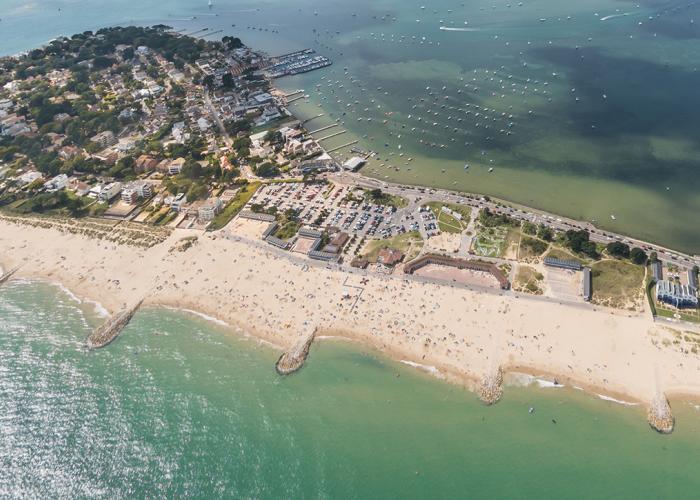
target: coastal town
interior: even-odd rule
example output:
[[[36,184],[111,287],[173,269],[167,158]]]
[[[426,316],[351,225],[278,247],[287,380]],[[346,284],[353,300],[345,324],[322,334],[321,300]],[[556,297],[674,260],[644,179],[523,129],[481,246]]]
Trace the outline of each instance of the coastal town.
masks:
[[[276,89],[272,79],[327,67],[333,62],[310,49],[273,57],[253,51],[233,36],[215,42],[178,35],[164,25],[150,28],[111,28],[58,39],[21,57],[0,59],[0,223],[45,227],[71,233],[93,231],[100,241],[120,233],[119,242],[147,249],[178,240],[168,252],[185,254],[205,238],[238,250],[242,244],[297,266],[341,273],[344,278],[339,307],[350,316],[362,302],[367,280],[432,287],[531,301],[539,306],[563,306],[593,314],[603,311],[615,317],[650,319],[653,323],[684,331],[684,349],[696,356],[700,342],[700,309],[698,303],[698,257],[595,228],[591,225],[479,195],[390,183],[363,176],[362,167],[376,154],[351,144],[328,152],[316,136],[334,131],[315,131],[288,110],[289,102],[305,97],[303,89],[290,94]],[[295,349],[308,354],[310,340]]]

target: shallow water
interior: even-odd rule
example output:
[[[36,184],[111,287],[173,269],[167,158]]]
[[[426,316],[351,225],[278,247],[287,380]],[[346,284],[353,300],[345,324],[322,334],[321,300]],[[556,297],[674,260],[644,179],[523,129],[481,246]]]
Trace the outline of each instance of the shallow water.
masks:
[[[282,380],[272,370],[278,353],[188,313],[144,308],[114,344],[99,352],[86,352],[81,346],[89,330],[100,321],[91,303],[80,304],[57,288],[43,283],[11,283],[0,290],[0,497],[146,497],[161,496],[285,498],[582,498],[696,498],[700,481],[696,472],[700,441],[700,413],[687,403],[673,402],[679,427],[668,438],[652,432],[645,423],[643,409],[606,402],[576,390],[508,387],[503,401],[492,408],[480,405],[473,394],[343,342],[322,342],[313,349],[307,366],[296,375]]]
[[[312,123],[322,126],[339,119],[347,133],[324,142],[330,148],[358,139],[361,147],[381,152],[380,158],[363,169],[366,174],[398,182],[426,184],[488,194],[576,218],[595,221],[601,226],[692,252],[700,252],[700,233],[696,215],[700,209],[700,174],[698,170],[699,100],[700,3],[683,0],[588,0],[577,2],[531,0],[524,2],[435,0],[422,9],[420,3],[392,0],[351,2],[301,0],[297,2],[217,0],[209,10],[205,1],[61,0],[3,0],[0,52],[12,53],[41,44],[56,36],[114,24],[168,24],[189,34],[205,27],[241,37],[249,45],[274,54],[311,46],[334,61],[332,68],[278,81],[287,90],[303,88],[312,100],[293,104],[292,110],[307,118],[323,112],[325,117]]]

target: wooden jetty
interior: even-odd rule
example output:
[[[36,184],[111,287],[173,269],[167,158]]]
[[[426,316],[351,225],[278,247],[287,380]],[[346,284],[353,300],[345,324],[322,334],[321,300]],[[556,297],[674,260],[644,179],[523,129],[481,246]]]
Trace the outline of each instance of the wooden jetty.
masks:
[[[325,116],[324,113],[321,113],[315,116],[314,116],[302,121],[301,124],[304,125],[310,122],[315,119]]]
[[[321,132],[338,126],[338,125],[339,124],[336,123],[323,127],[317,129],[309,132],[309,134],[313,134]]]
[[[275,365],[276,372],[280,375],[289,375],[301,369],[308,356],[311,345],[315,337],[317,328],[313,328],[310,333],[302,337],[293,349],[282,354]]]
[[[113,342],[127,325],[142,304],[143,300],[139,300],[134,306],[123,310],[113,316],[89,335],[86,342],[88,349],[96,349],[104,347]]]
[[[18,266],[1,275],[0,276],[0,285],[4,284],[6,282],[19,270],[21,266]]]
[[[317,142],[323,141],[346,133],[346,131],[345,130],[341,130],[341,131],[333,133],[317,139]]]
[[[355,140],[350,142],[326,151],[327,153],[331,153],[339,150],[353,145],[358,143],[360,141],[356,140]]]

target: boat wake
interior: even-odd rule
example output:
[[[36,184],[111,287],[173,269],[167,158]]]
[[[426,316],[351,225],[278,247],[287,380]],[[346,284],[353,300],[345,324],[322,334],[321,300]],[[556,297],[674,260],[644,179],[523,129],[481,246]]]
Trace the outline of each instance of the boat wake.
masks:
[[[629,12],[627,13],[613,14],[600,18],[600,21],[605,21],[621,17],[626,17],[632,14],[632,13]]]
[[[477,28],[470,28],[450,27],[440,26],[439,29],[443,31],[467,32],[473,32],[482,31],[481,29]]]

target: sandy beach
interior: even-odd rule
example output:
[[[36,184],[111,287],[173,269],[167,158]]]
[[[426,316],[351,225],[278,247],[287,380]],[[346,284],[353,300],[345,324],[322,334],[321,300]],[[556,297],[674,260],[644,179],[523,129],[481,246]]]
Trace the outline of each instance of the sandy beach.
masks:
[[[555,377],[559,383],[577,385],[594,394],[603,394],[626,401],[649,403],[658,391],[673,395],[700,397],[700,356],[693,352],[695,343],[684,338],[683,332],[653,322],[649,314],[634,314],[549,302],[502,292],[477,292],[458,287],[417,282],[400,276],[361,275],[311,264],[303,258],[282,255],[258,241],[227,231],[203,234],[178,229],[160,243],[148,248],[96,239],[51,228],[11,223],[0,217],[0,264],[5,269],[22,264],[17,276],[61,283],[75,294],[100,303],[112,313],[145,297],[145,304],[189,309],[216,318],[274,345],[286,348],[293,345],[310,326],[318,326],[320,336],[346,336],[398,360],[436,368],[435,375],[473,388],[477,380],[500,365],[507,372],[520,372]],[[198,235],[197,241],[182,252],[182,239]]]

